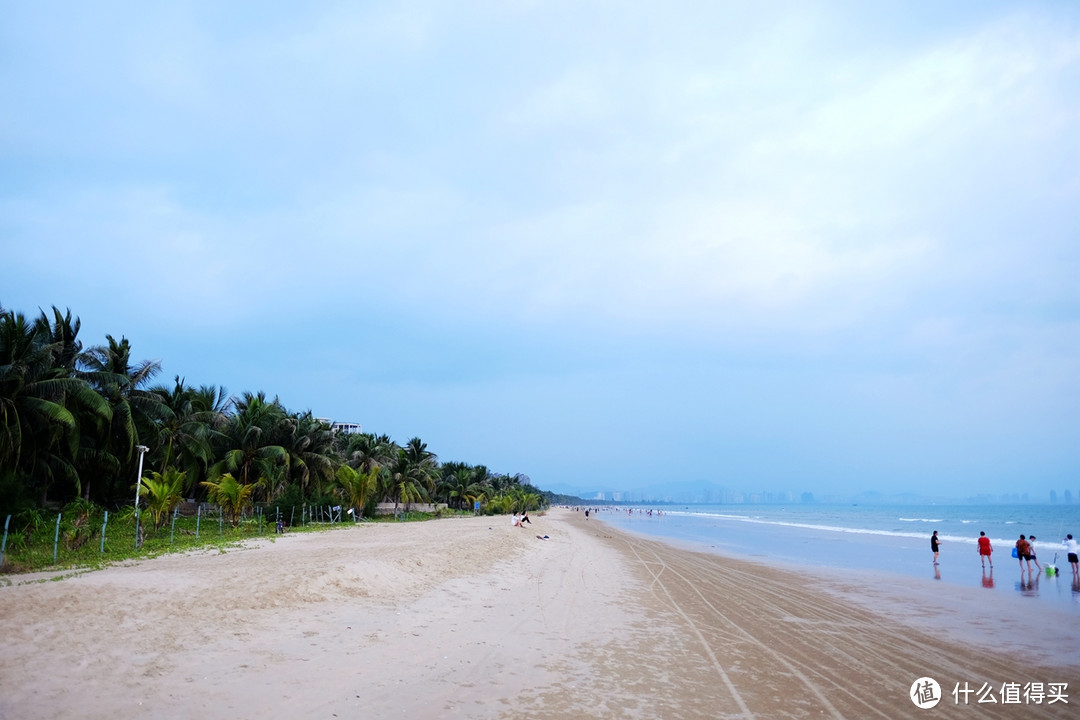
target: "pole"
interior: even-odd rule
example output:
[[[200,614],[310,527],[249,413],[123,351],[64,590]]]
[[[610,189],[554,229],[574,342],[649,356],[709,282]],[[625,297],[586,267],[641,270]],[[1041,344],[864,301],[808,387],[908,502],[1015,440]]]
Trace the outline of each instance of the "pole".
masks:
[[[6,545],[8,534],[8,527],[10,522],[11,516],[9,513],[5,521],[4,528],[4,532],[2,544],[0,544],[0,566],[2,566],[4,561],[4,557],[6,550]]]
[[[104,519],[101,531],[100,555],[103,555],[104,549],[106,530],[107,523],[108,519],[108,511],[106,510],[104,515]]]
[[[59,534],[60,524],[62,513],[58,513],[56,528],[54,539],[54,550],[53,565],[55,565],[57,561],[58,543],[58,538]]]
[[[143,445],[137,445],[136,448],[139,454],[138,463],[138,470],[136,486],[135,508],[136,522],[135,536],[136,534],[135,545],[136,549],[140,549],[142,542],[140,520],[139,495],[140,491],[143,465],[144,454],[148,451],[148,447]]]

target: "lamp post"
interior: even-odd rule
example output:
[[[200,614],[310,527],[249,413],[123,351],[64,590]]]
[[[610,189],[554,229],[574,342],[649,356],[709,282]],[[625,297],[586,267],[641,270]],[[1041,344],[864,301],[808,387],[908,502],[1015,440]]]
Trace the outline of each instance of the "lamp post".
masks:
[[[138,472],[136,485],[135,508],[136,525],[135,534],[135,546],[137,550],[141,545],[141,532],[140,517],[139,496],[141,484],[144,454],[148,451],[148,447],[143,445],[137,445],[135,449],[139,452],[138,465]]]

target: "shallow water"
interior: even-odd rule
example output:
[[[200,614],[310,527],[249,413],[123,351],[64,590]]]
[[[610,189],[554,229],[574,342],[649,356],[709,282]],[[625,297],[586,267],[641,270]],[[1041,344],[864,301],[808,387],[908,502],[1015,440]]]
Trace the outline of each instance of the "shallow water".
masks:
[[[1072,609],[1080,616],[1080,577],[1073,576],[1060,543],[1061,533],[1080,529],[1080,509],[1076,506],[794,506],[728,506],[632,507],[600,508],[595,518],[630,531],[728,555],[788,566],[822,569],[871,570],[988,590],[987,599],[1009,595]],[[1018,561],[1009,555],[1019,533],[1039,535],[1036,546],[1041,564],[1056,563],[1059,575],[1021,572]],[[981,567],[976,542],[980,530],[986,533],[994,545],[994,569]],[[928,536],[937,529],[941,540],[939,564],[933,565]]]

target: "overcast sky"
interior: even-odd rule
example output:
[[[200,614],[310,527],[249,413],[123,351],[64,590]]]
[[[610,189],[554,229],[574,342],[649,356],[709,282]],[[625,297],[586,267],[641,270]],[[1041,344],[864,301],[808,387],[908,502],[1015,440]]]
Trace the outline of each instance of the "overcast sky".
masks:
[[[288,409],[356,423],[402,442],[419,435],[440,458],[529,475],[537,486],[628,489],[672,481],[712,481],[732,488],[826,492],[911,490],[942,495],[1080,490],[1080,6],[1074,2],[574,2],[228,3],[54,3],[5,1],[0,28],[0,305],[29,314],[56,304],[81,317],[86,345],[126,335],[137,359],[160,359],[161,377],[277,396]]]

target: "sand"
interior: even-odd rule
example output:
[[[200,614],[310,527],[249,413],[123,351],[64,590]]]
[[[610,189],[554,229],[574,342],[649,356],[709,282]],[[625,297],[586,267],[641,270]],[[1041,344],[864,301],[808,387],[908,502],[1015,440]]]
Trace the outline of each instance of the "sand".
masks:
[[[162,557],[42,583],[37,577],[6,576],[0,589],[0,718],[222,718],[777,718],[1076,717],[1080,698],[1079,636],[1075,625],[1058,629],[1059,648],[1041,653],[1042,637],[1016,637],[1047,622],[988,623],[967,596],[926,597],[899,586],[861,588],[849,579],[827,579],[682,549],[618,532],[570,510],[553,510],[520,530],[503,518],[456,518],[422,523],[366,524],[315,534],[292,534],[230,550]],[[1001,703],[1002,683],[1067,683],[1068,703]],[[946,696],[935,709],[919,710],[908,697],[914,680],[934,676]],[[990,682],[999,702],[956,705],[951,693],[957,681],[977,690]]]

